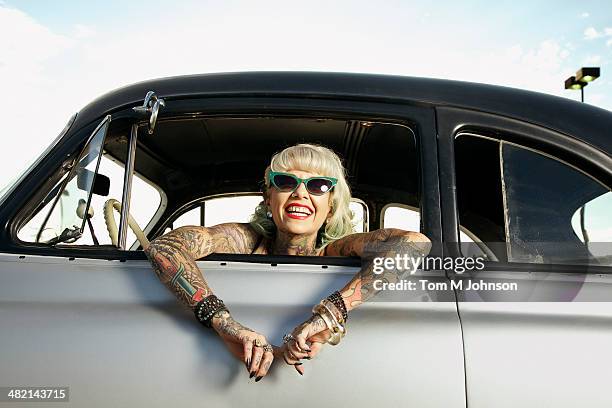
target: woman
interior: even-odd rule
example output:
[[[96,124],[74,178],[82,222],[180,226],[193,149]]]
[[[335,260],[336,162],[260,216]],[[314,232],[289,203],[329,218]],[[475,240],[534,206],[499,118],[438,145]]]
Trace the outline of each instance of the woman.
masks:
[[[349,205],[351,197],[341,161],[335,153],[325,147],[300,143],[275,154],[265,172],[264,200],[257,208],[250,224],[228,223],[208,228],[193,226],[179,228],[152,241],[145,251],[161,281],[187,306],[194,311],[199,321],[215,330],[231,352],[245,364],[251,378],[255,376],[257,381],[266,376],[276,353],[303,375],[302,359],[311,359],[326,341],[336,345],[345,333],[344,325],[350,311],[376,294],[372,281],[380,279],[391,282],[400,279],[395,270],[374,274],[370,255],[393,257],[397,254],[424,255],[429,249],[429,241],[423,234],[393,229],[387,229],[366,233],[353,234]],[[212,253],[335,256],[360,256],[363,261],[363,269],[339,291],[334,293],[313,308],[313,315],[284,337],[284,346],[275,350],[264,336],[234,320],[222,301],[215,296],[194,261]]]

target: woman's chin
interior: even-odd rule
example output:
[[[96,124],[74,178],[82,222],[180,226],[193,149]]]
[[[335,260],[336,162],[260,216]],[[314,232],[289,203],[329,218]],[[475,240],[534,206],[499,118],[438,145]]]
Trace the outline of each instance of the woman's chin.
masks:
[[[318,231],[318,229],[315,229],[312,224],[308,225],[301,225],[295,222],[288,222],[283,225],[283,228],[279,228],[283,231],[289,234],[296,235],[302,235],[306,236],[316,234]]]

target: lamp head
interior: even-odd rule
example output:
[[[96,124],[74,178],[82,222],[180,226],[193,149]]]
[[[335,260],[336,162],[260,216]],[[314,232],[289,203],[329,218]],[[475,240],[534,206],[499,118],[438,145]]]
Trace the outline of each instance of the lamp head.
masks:
[[[576,77],[572,76],[565,80],[565,89],[575,90],[579,90],[586,86],[589,82],[581,82],[576,80]]]
[[[593,81],[596,79],[600,76],[600,68],[598,67],[582,67],[581,69],[577,71],[576,76],[576,81],[588,83]]]

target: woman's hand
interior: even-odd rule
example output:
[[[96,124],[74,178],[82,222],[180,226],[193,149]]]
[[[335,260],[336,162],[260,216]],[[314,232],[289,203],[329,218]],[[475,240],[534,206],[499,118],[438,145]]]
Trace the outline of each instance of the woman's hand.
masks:
[[[292,338],[288,341],[280,348],[279,353],[287,364],[293,365],[300,375],[303,375],[304,371],[302,364],[301,359],[310,359],[317,355],[329,338],[330,333],[323,319],[318,314],[313,316],[295,328],[291,334]]]
[[[212,326],[228,349],[236,358],[245,363],[247,369],[250,374],[250,378],[256,376],[256,382],[262,379],[268,372],[274,358],[273,349],[264,336],[242,325],[233,319],[229,312],[224,310],[220,312],[212,320]]]

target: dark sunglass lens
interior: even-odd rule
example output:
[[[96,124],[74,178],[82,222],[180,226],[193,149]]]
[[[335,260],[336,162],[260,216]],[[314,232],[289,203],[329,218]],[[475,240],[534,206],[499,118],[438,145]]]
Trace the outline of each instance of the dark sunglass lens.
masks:
[[[273,180],[275,185],[279,190],[284,191],[290,191],[294,190],[297,185],[297,181],[292,177],[286,175],[278,174],[279,175],[275,175]]]
[[[326,179],[322,179],[316,178],[309,181],[307,185],[307,189],[311,194],[320,195],[324,194],[331,190],[332,186],[332,181]]]

